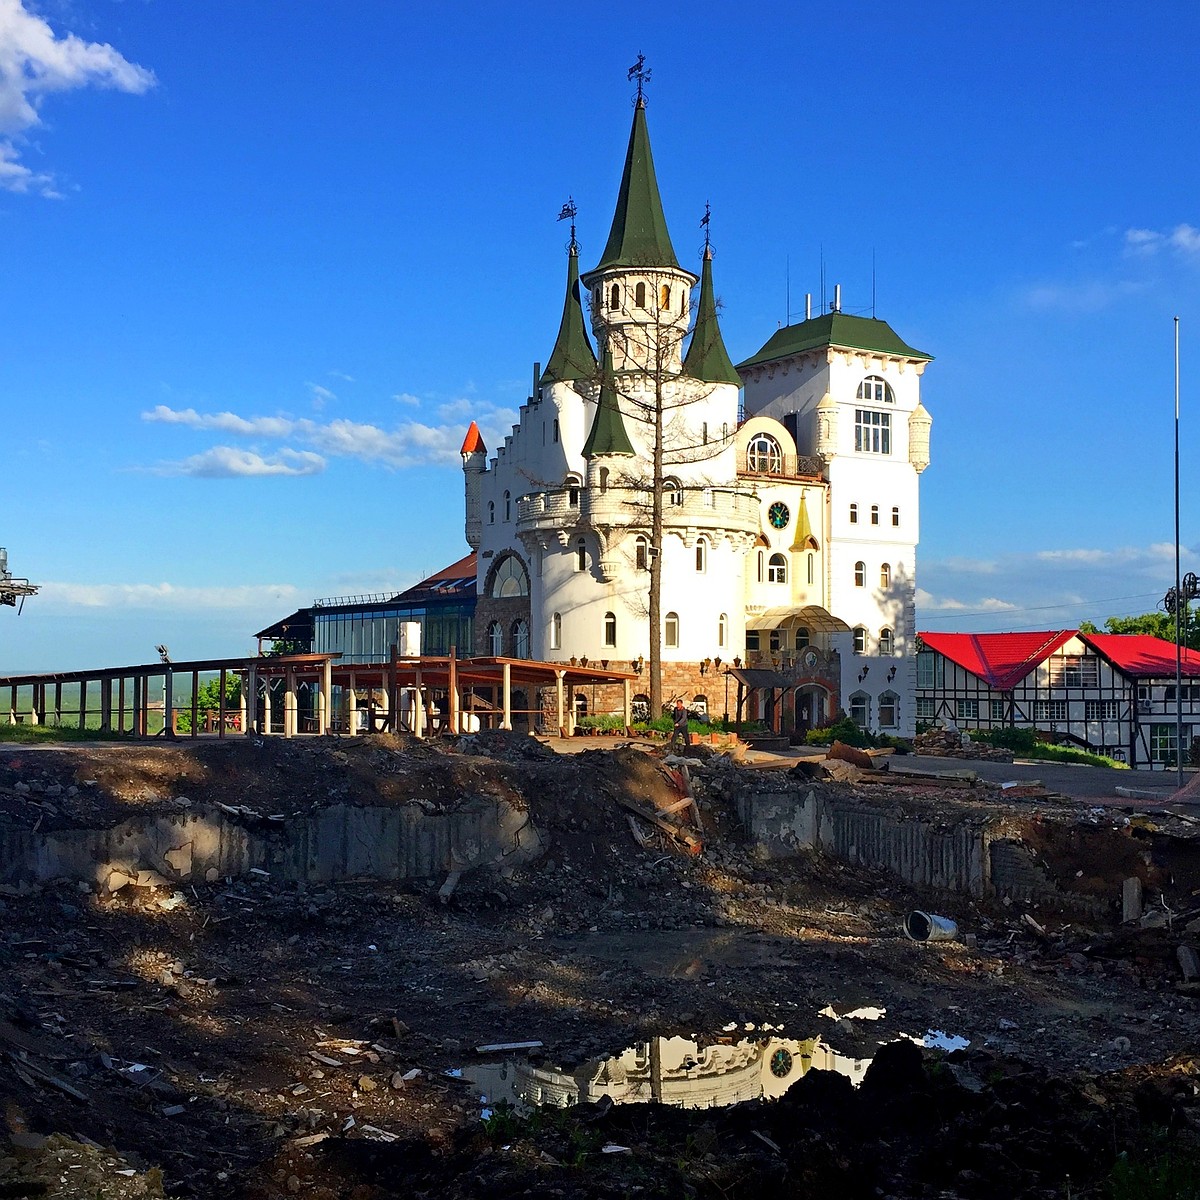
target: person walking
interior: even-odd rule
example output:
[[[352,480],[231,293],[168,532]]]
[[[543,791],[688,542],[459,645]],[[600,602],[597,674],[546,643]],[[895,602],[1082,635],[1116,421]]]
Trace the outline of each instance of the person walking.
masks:
[[[673,729],[668,749],[674,749],[677,743],[680,748],[688,746],[690,739],[688,725],[688,712],[681,699],[677,699],[672,713]]]

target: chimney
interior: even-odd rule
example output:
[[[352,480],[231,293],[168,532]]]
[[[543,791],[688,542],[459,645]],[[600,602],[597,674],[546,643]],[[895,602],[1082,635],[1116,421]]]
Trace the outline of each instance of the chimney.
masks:
[[[812,293],[806,293],[805,302],[805,321],[810,320],[812,316]]]
[[[841,312],[841,285],[836,283],[834,293],[834,299],[832,309],[835,312]]]

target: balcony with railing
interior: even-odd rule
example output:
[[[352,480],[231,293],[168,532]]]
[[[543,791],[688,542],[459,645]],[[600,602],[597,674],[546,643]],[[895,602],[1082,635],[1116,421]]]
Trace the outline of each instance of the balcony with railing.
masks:
[[[823,479],[825,461],[818,455],[779,454],[775,455],[749,454],[740,450],[737,456],[737,474],[767,480],[772,478],[795,479]]]
[[[650,524],[652,494],[649,490],[625,486],[611,486],[603,491],[593,491],[584,487],[546,490],[520,497],[517,502],[517,534],[573,528],[579,525],[620,525],[644,527]],[[663,518],[667,528],[684,526],[702,529],[741,529],[756,532],[760,522],[760,500],[753,490],[722,487],[667,487],[663,489]]]
[[[581,505],[585,490],[581,485],[567,488],[550,489],[527,494],[517,499],[517,534],[573,528],[581,519]]]

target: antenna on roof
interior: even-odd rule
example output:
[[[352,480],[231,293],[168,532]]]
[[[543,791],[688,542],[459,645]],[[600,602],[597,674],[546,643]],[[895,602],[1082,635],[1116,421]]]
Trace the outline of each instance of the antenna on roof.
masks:
[[[790,254],[785,257],[785,324],[790,324],[791,320],[790,295]]]
[[[872,296],[871,315],[874,320],[876,317],[876,252],[874,246],[872,249]]]
[[[823,252],[823,243],[820,248],[820,282],[821,308],[823,312],[825,308],[825,268]]]

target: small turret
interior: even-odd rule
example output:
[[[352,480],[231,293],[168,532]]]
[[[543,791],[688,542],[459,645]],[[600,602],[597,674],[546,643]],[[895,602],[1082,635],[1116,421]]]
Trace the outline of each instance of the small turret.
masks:
[[[837,453],[837,429],[838,405],[830,393],[826,392],[816,409],[817,425],[816,453],[828,462]]]
[[[909,461],[919,475],[930,463],[930,434],[933,418],[919,401],[908,421]]]
[[[697,315],[688,351],[683,363],[683,373],[700,381],[712,383],[726,383],[741,387],[741,380],[730,359],[722,337],[717,318],[712,276],[712,249],[706,245],[704,255]]]
[[[478,550],[482,534],[481,496],[483,476],[487,469],[486,462],[487,450],[476,422],[472,420],[460,451],[463,463],[465,492],[465,537],[472,550]]]
[[[558,335],[545,369],[538,382],[541,387],[557,382],[589,381],[595,377],[597,362],[585,330],[580,290],[578,263],[578,246],[574,238],[574,226],[569,253],[566,295]]]

